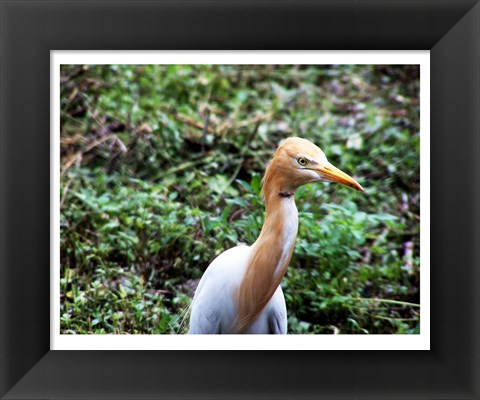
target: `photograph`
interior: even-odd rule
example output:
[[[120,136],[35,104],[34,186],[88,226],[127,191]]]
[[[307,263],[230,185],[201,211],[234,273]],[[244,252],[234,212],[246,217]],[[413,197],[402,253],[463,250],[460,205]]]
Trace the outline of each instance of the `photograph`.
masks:
[[[60,335],[238,334],[363,335],[415,335],[420,333],[420,64],[245,65],[190,64],[61,64],[60,69],[60,172],[59,202],[60,244]]]

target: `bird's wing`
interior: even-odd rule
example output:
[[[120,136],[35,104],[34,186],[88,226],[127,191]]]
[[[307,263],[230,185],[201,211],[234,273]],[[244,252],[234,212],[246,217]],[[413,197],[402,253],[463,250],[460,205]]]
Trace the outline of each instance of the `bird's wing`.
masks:
[[[190,327],[189,334],[220,334],[220,319],[214,310],[210,309],[203,312],[200,312],[194,315],[195,320],[190,322]]]
[[[221,319],[219,315],[218,302],[215,302],[215,293],[210,287],[212,283],[211,270],[205,274],[197,288],[192,306],[192,311],[190,317],[190,325],[189,334],[216,334],[220,333]]]
[[[207,334],[230,333],[232,325],[235,319],[235,305],[233,297],[234,289],[243,276],[250,252],[249,246],[238,246],[224,252],[215,259],[205,272],[197,288],[192,304],[190,319],[190,328],[189,333],[194,334]]]
[[[285,318],[281,316],[276,313],[272,313],[272,314],[269,320],[269,334],[286,334],[287,332],[285,320]]]
[[[286,306],[283,293],[281,286],[280,285],[277,289],[268,306],[268,326],[270,334],[287,334],[287,317]]]

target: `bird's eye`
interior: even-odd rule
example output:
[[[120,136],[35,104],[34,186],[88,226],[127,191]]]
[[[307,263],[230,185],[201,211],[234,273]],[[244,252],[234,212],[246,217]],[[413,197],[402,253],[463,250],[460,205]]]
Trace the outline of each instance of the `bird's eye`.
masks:
[[[302,166],[306,166],[308,162],[307,161],[304,157],[299,157],[297,160],[298,164]]]

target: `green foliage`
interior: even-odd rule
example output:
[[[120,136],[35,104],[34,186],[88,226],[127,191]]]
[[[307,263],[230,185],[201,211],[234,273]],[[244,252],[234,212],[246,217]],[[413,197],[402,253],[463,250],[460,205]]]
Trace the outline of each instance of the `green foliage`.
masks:
[[[283,284],[289,315],[289,333],[418,333],[419,325],[419,79],[417,66],[345,66],[123,65],[76,66],[61,66],[61,332],[66,333],[184,333],[189,301],[199,277],[216,255],[240,242],[251,244],[259,234],[264,219],[264,205],[261,196],[261,178],[270,157],[280,140],[293,135],[305,137],[322,147],[331,162],[356,178],[366,191],[362,194],[340,185],[320,184],[303,186],[296,195],[300,223],[296,249]]]

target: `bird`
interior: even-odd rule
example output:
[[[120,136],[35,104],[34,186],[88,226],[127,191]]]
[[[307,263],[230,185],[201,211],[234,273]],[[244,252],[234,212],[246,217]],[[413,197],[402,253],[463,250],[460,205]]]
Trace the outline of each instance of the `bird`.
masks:
[[[322,181],[339,183],[363,192],[362,186],[354,179],[330,163],[322,150],[307,139],[291,136],[280,143],[267,166],[262,182],[262,192],[266,208],[264,224],[256,241],[250,246],[244,244],[228,249],[216,257],[206,269],[198,284],[192,300],[188,334],[287,334],[287,313],[285,299],[280,283],[286,272],[294,249],[298,228],[298,213],[295,202],[294,194],[299,187],[309,183]]]

